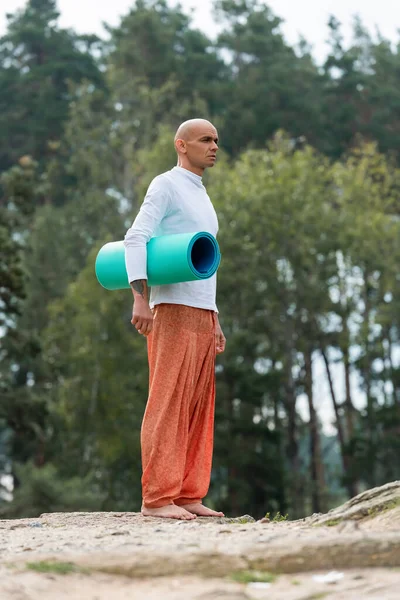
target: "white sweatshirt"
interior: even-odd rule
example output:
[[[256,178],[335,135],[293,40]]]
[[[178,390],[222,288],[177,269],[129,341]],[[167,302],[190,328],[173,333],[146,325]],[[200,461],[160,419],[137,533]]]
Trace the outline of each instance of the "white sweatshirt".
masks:
[[[218,231],[218,222],[216,213],[204,186],[201,177],[181,167],[174,168],[158,176],[151,182],[140,210],[131,227],[127,232],[124,238],[126,267],[129,281],[147,279],[147,243],[152,237],[171,234],[204,231],[216,236]],[[181,304],[198,308],[209,309],[217,312],[216,301],[216,273],[208,279],[151,287],[149,304],[151,308],[160,303]]]

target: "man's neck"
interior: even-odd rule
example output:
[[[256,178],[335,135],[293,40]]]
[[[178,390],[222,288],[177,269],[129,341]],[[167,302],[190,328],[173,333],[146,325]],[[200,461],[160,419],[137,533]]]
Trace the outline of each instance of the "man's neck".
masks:
[[[178,162],[177,166],[197,175],[201,177],[203,176],[204,170],[204,169],[194,167],[190,165],[185,165]]]

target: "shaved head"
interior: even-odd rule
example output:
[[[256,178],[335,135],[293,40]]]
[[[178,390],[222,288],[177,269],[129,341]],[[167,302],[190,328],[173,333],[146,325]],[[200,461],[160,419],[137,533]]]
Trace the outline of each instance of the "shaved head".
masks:
[[[201,176],[205,168],[214,166],[216,159],[216,155],[218,148],[218,134],[216,129],[212,123],[205,119],[196,118],[185,121],[177,129],[174,140],[175,149],[178,156],[178,166],[182,167]]]
[[[179,139],[184,139],[182,140],[188,141],[193,138],[200,129],[205,126],[212,127],[214,127],[209,121],[204,119],[197,118],[195,119],[191,119],[184,122],[178,127],[174,140],[175,142]]]

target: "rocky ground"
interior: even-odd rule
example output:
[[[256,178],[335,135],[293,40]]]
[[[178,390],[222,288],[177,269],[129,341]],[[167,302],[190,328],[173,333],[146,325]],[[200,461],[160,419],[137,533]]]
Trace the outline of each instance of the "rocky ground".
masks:
[[[284,600],[351,599],[400,600],[400,481],[382,487],[367,491],[325,515],[314,515],[304,520],[275,522],[255,521],[251,517],[207,519],[203,518],[184,522],[162,519],[144,518],[138,513],[64,513],[44,514],[39,519],[0,520],[0,600],[136,600]]]

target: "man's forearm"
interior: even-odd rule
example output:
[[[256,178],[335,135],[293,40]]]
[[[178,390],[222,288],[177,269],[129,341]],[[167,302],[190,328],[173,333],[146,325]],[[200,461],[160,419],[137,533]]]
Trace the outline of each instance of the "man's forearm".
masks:
[[[146,279],[142,279],[129,282],[134,298],[132,317],[131,322],[135,327],[139,333],[145,336],[149,335],[151,333],[153,320],[153,315],[149,305],[149,297],[147,281]]]
[[[130,286],[135,300],[140,299],[145,300],[147,303],[149,299],[148,288],[147,280],[145,279],[141,279],[143,280],[137,280],[130,282]]]

